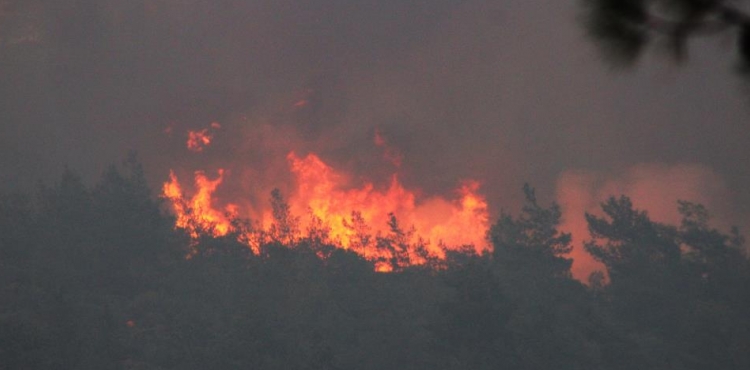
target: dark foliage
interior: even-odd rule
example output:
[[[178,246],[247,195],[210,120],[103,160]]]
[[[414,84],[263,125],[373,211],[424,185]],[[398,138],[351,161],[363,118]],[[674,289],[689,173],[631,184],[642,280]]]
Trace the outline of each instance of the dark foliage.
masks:
[[[684,218],[679,227],[652,222],[646,212],[634,209],[628,197],[612,198],[602,205],[605,217],[587,216],[593,240],[587,243],[586,248],[595,258],[607,266],[611,283],[604,288],[603,295],[605,307],[618,322],[620,334],[636,340],[631,356],[643,364],[638,368],[715,368],[738,369],[750,366],[750,356],[745,349],[750,343],[750,316],[746,310],[750,302],[750,292],[747,288],[750,277],[750,266],[742,245],[742,239],[736,233],[725,235],[708,226],[708,213],[702,206],[682,201],[678,207]]]
[[[529,186],[525,188],[527,203],[518,217],[503,215],[488,234],[495,253],[450,252],[446,260],[413,267],[406,246],[413,231],[404,228],[392,216],[389,235],[372,235],[356,211],[350,220],[358,243],[387,249],[394,254],[393,273],[376,273],[374,263],[332,245],[322,223],[302,232],[278,191],[272,195],[276,223],[271,236],[256,255],[233,234],[217,238],[204,234],[195,241],[174,226],[174,220],[154,201],[135,160],[120,168],[110,167],[94,187],[85,186],[72,171],[65,171],[59,183],[28,195],[0,196],[0,369],[551,369],[715,368],[742,369],[750,368],[750,293],[750,268],[738,233],[727,235],[709,227],[708,212],[701,206],[685,202],[678,205],[685,218],[679,227],[652,222],[646,213],[635,209],[627,198],[611,199],[603,205],[604,217],[588,216],[593,238],[586,248],[608,267],[608,283],[599,275],[590,288],[570,278],[570,235],[557,231],[561,215],[558,206],[542,207]]]
[[[629,66],[635,63],[649,44],[660,45],[678,62],[688,58],[688,43],[691,38],[717,35],[725,33],[733,34],[737,39],[736,53],[738,57],[741,71],[747,71],[750,60],[748,49],[748,28],[750,24],[750,16],[742,11],[736,2],[720,0],[582,0],[584,26],[593,40],[597,43],[606,60],[616,66]]]

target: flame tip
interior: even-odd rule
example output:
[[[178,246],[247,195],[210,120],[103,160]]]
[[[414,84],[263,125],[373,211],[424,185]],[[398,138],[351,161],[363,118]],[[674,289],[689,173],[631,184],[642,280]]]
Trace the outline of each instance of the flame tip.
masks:
[[[401,238],[409,264],[427,264],[427,258],[444,259],[447,251],[471,244],[477,252],[483,250],[480,244],[488,227],[487,207],[483,197],[475,193],[479,185],[477,181],[469,180],[462,182],[457,191],[460,195],[455,201],[433,196],[427,203],[421,204],[414,190],[407,189],[401,184],[397,173],[392,174],[389,188],[378,190],[370,181],[353,188],[349,182],[349,177],[331,167],[312,152],[300,158],[293,149],[287,155],[289,170],[296,180],[296,185],[285,199],[288,204],[288,219],[295,224],[289,227],[298,235],[288,240],[298,240],[303,231],[322,232],[328,242],[342,249],[352,250],[374,263],[377,272],[393,271],[394,265],[381,261],[392,261],[396,256],[378,246],[382,237],[394,244],[393,238]],[[216,168],[217,177],[210,179],[204,170],[195,170],[193,194],[189,197],[184,196],[175,172],[170,169],[170,180],[163,185],[163,193],[170,201],[177,217],[176,226],[186,229],[191,236],[196,237],[205,230],[210,230],[211,235],[222,236],[232,232],[238,232],[250,249],[259,253],[261,244],[278,226],[278,215],[268,209],[253,212],[260,215],[261,234],[253,236],[237,230],[231,219],[246,216],[240,212],[253,213],[242,208],[236,200],[215,198],[215,191],[225,180],[228,169]],[[399,221],[396,231],[389,222],[391,216],[397,217]],[[299,218],[296,214],[307,214],[308,218]]]

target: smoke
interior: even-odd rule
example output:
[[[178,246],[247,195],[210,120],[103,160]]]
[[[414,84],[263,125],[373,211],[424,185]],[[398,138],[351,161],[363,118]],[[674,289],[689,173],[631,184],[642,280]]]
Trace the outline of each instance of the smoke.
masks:
[[[387,188],[394,172],[404,186],[427,200],[436,195],[453,200],[456,187],[468,178],[479,181],[492,215],[521,208],[523,182],[533,184],[542,201],[564,196],[569,212],[589,210],[609,192],[625,192],[652,208],[665,188],[635,178],[639,163],[700,163],[701,175],[682,182],[697,184],[713,176],[724,180],[722,186],[679,190],[682,198],[732,203],[729,219],[750,216],[750,152],[745,100],[736,90],[734,76],[715,72],[725,69],[727,55],[703,45],[696,45],[691,62],[682,70],[652,64],[616,79],[597,60],[576,21],[577,3],[534,1],[365,0],[252,0],[0,0],[0,188],[19,190],[31,189],[37,181],[54,182],[66,163],[90,181],[130,150],[137,150],[154,189],[169,178],[170,170],[187,184],[198,169],[214,180],[222,168],[224,180],[214,195],[224,200],[242,194],[249,208],[259,209],[274,187],[287,194],[294,190],[286,156],[292,151],[301,157],[313,152],[334,169],[351,176],[353,187],[370,182],[378,189]],[[661,185],[678,176],[668,165]],[[192,130],[197,149],[191,152],[186,146]],[[381,147],[372,142],[379,135],[384,141]],[[608,180],[621,187],[603,188]],[[717,205],[717,217],[728,207]]]
[[[584,214],[588,213],[601,216],[600,204],[612,196],[626,195],[630,197],[635,208],[646,210],[653,221],[679,225],[681,220],[676,201],[684,200],[702,204],[711,212],[713,226],[725,231],[732,226],[731,222],[735,220],[729,190],[719,174],[707,167],[695,164],[678,164],[672,165],[654,163],[634,165],[617,175],[587,171],[566,171],[558,178],[556,196],[563,212],[562,230],[572,233],[574,240],[574,248],[571,254],[573,260],[572,273],[577,278],[585,281],[590,273],[596,270],[603,270],[605,268],[583,250],[583,241],[590,239]]]

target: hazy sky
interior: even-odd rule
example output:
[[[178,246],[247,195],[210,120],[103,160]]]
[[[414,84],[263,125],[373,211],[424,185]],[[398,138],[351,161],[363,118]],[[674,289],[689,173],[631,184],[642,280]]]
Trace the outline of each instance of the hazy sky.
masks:
[[[610,192],[629,192],[642,208],[672,207],[675,197],[692,197],[709,205],[720,219],[750,225],[750,97],[733,71],[732,36],[692,43],[690,61],[679,67],[660,57],[647,58],[634,70],[616,74],[603,64],[579,25],[577,1],[302,0],[0,0],[0,184],[7,189],[24,189],[39,180],[53,182],[66,164],[92,180],[107,165],[119,162],[130,149],[137,151],[155,188],[167,178],[170,168],[183,170],[250,167],[242,176],[261,178],[283,163],[286,150],[313,151],[338,168],[367,177],[389,172],[372,140],[377,130],[403,155],[402,181],[429,194],[447,193],[465,178],[480,179],[493,211],[518,208],[524,181],[533,184],[544,201],[556,199],[570,210],[589,210]],[[220,122],[215,145],[198,155],[185,150],[186,130],[205,128],[212,122]]]

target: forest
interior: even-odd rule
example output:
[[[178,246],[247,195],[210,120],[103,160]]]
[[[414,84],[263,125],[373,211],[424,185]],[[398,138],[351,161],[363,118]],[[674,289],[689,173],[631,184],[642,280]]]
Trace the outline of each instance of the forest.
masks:
[[[628,197],[618,195],[602,203],[602,216],[586,215],[592,239],[586,242],[586,251],[607,267],[606,273],[594,273],[586,284],[570,277],[571,236],[558,230],[561,214],[558,205],[540,205],[532,188],[525,186],[526,204],[518,215],[502,214],[487,233],[493,252],[479,255],[470,248],[419,264],[409,263],[415,249],[407,228],[393,216],[388,235],[375,235],[377,247],[389,251],[391,272],[376,272],[374,261],[335,246],[326,236],[325,227],[293,230],[280,193],[273,193],[275,223],[255,251],[247,247],[235,231],[217,238],[206,229],[194,236],[180,227],[149,186],[137,162],[109,168],[93,186],[86,185],[76,173],[67,169],[54,185],[41,185],[30,193],[0,195],[0,369],[709,369],[749,369],[750,361],[750,263],[739,231],[724,233],[712,227],[705,207],[685,201],[675,205],[684,218],[678,226],[651,221],[647,212],[634,208]]]

